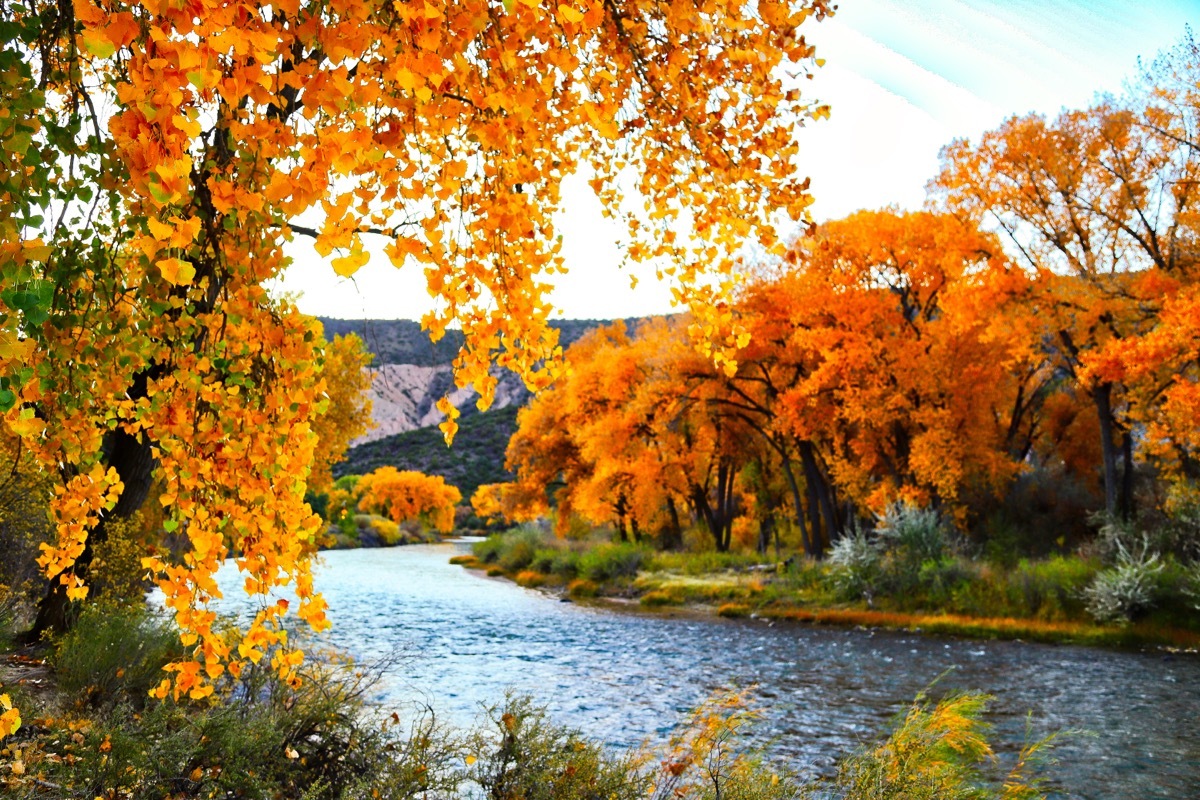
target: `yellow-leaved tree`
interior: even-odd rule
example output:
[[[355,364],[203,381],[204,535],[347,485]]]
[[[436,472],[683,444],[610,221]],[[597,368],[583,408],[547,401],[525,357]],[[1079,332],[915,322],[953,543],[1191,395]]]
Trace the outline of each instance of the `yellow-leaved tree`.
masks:
[[[209,602],[220,594],[212,576],[225,557],[235,558],[248,592],[265,598],[281,582],[294,586],[298,616],[318,628],[326,625],[324,603],[314,591],[307,556],[320,522],[304,501],[329,380],[315,324],[264,288],[287,266],[284,243],[307,234],[340,275],[350,275],[367,261],[364,236],[382,235],[392,264],[423,270],[436,306],[423,322],[436,339],[453,323],[466,334],[455,375],[491,401],[491,362],[516,369],[533,389],[547,385],[559,363],[540,276],[562,268],[554,221],[564,177],[586,168],[608,210],[628,224],[630,257],[652,259],[676,279],[715,360],[728,359],[739,333],[721,296],[734,251],[750,239],[772,246],[783,218],[804,219],[808,184],[793,173],[794,125],[825,112],[787,83],[812,65],[813,51],[799,31],[802,21],[829,13],[827,0],[689,1],[665,4],[648,0],[473,0],[224,2],[220,0],[31,0],[0,6],[0,317],[0,414],[42,468],[61,484],[51,504],[59,535],[40,560],[55,587],[42,603],[36,630],[63,627],[69,600],[86,595],[88,565],[107,524],[153,502],[191,546],[181,557],[146,559],[189,648],[159,692],[204,697],[212,680],[272,652],[283,675],[292,675],[300,655],[285,650],[278,626],[284,605],[268,603],[239,639],[217,632]],[[645,208],[621,205],[621,187],[633,185]],[[311,229],[294,222],[305,211],[321,219]]]
[[[463,498],[457,488],[449,484],[440,476],[432,476],[411,470],[402,471],[390,466],[384,466],[360,478],[355,486],[359,509],[386,516],[396,523],[414,521],[443,533],[451,532],[454,526],[455,508]]]

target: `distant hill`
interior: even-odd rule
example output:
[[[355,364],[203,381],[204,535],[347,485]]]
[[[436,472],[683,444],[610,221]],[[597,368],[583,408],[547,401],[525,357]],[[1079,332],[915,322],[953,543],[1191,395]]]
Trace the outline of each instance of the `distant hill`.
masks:
[[[433,426],[397,434],[356,446],[350,450],[345,461],[335,466],[334,475],[364,474],[382,466],[392,466],[404,470],[415,470],[432,475],[440,475],[462,492],[464,501],[469,499],[479,485],[511,480],[513,476],[504,469],[504,455],[509,439],[515,430],[518,406],[509,407],[464,415],[460,420],[460,428],[451,447],[447,447],[438,428]]]
[[[443,418],[434,405],[444,395],[465,414],[475,412],[476,393],[470,389],[459,389],[454,386],[451,364],[462,343],[462,332],[451,330],[438,343],[433,343],[417,322],[409,320],[346,320],[320,318],[327,337],[356,333],[374,356],[371,395],[375,428],[355,441],[356,445],[382,439],[389,436],[438,424]],[[498,385],[492,409],[525,405],[531,395],[519,377],[506,370],[496,370]],[[560,344],[566,349],[589,330],[609,323],[602,320],[559,320],[550,323],[560,331]]]
[[[454,387],[451,364],[462,343],[462,333],[450,330],[442,340],[434,344],[416,321],[406,320],[347,320],[320,318],[326,337],[356,333],[374,356],[371,395],[375,429],[354,442],[345,461],[333,468],[335,476],[367,473],[383,465],[441,476],[460,489],[467,500],[480,484],[506,481],[513,477],[504,470],[504,455],[509,438],[516,429],[516,413],[532,396],[518,376],[503,369],[496,372],[499,383],[492,409],[479,413],[475,406],[476,392]],[[462,413],[459,430],[452,447],[447,448],[437,425],[443,420],[434,403],[446,395]],[[560,344],[566,349],[588,331],[610,323],[605,320],[559,320],[550,323],[560,331]]]

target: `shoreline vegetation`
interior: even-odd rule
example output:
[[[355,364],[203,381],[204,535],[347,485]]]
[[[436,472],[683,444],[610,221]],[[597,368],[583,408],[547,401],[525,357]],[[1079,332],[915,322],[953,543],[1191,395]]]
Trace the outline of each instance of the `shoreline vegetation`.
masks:
[[[476,723],[463,729],[446,725],[431,707],[379,708],[367,700],[386,666],[356,664],[333,652],[314,654],[291,681],[283,681],[269,664],[276,652],[236,675],[223,674],[206,697],[150,700],[149,689],[160,679],[163,666],[181,656],[179,635],[173,624],[140,605],[90,604],[72,631],[51,644],[0,653],[0,679],[26,712],[25,721],[0,749],[0,789],[15,800],[53,798],[290,797],[307,799],[520,797],[570,800],[601,797],[628,800],[744,798],[748,800],[806,800],[829,797],[857,800],[892,797],[1031,799],[1047,797],[1045,777],[1056,735],[1022,744],[1016,758],[997,759],[985,715],[990,697],[980,693],[923,692],[878,735],[839,759],[836,769],[819,776],[801,775],[752,747],[744,736],[756,717],[752,699],[743,694],[715,695],[681,723],[666,742],[618,752],[547,716],[531,697],[509,695],[482,709]]]
[[[896,553],[885,553],[871,568],[858,571],[833,557],[820,562],[793,557],[780,561],[758,553],[664,552],[633,544],[563,540],[534,526],[522,526],[474,543],[471,554],[452,557],[450,563],[575,601],[632,607],[651,612],[686,612],[723,617],[794,621],[807,624],[904,630],[919,633],[1125,648],[1160,647],[1173,651],[1200,652],[1200,632],[1186,602],[1189,577],[1179,569],[1164,569],[1157,575],[1156,602],[1136,611],[1133,618],[1101,623],[1089,613],[1089,589],[1106,570],[1100,556],[1064,555],[1000,566],[952,555],[911,565]]]

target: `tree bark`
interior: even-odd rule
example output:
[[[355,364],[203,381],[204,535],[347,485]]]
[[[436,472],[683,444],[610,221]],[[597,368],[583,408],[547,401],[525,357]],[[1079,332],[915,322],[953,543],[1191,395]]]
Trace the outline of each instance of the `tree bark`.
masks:
[[[1117,514],[1117,457],[1114,430],[1115,426],[1111,406],[1112,383],[1106,383],[1095,386],[1091,394],[1097,411],[1101,441],[1106,514],[1113,515]]]
[[[116,505],[89,532],[82,551],[66,574],[86,581],[95,553],[95,547],[107,539],[107,521],[130,517],[140,509],[150,491],[155,463],[151,443],[145,436],[134,437],[119,429],[110,434],[107,450],[106,465],[116,470],[123,484],[123,489]],[[39,603],[33,626],[20,636],[21,642],[30,643],[38,641],[46,634],[60,634],[66,632],[72,623],[71,602],[66,593],[66,587],[57,576],[51,580],[46,593]]]

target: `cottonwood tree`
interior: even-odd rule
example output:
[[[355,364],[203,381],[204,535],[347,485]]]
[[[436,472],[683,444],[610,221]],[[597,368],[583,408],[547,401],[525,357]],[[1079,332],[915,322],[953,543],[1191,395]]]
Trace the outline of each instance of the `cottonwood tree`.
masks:
[[[396,523],[416,522],[446,534],[453,530],[456,507],[463,497],[457,488],[449,484],[440,476],[431,476],[415,471],[402,471],[390,466],[384,466],[362,476],[355,485],[360,510],[387,516]]]
[[[316,627],[327,625],[324,604],[313,590],[306,552],[320,523],[303,499],[316,445],[313,426],[327,394],[313,324],[264,288],[287,266],[284,243],[305,234],[341,275],[350,275],[369,259],[363,237],[381,235],[394,265],[423,270],[436,306],[423,322],[436,339],[453,323],[466,334],[455,375],[491,401],[493,361],[520,371],[531,388],[544,388],[558,367],[556,336],[546,324],[543,275],[562,268],[554,225],[564,177],[588,166],[601,199],[629,228],[628,252],[676,276],[679,300],[691,301],[713,358],[728,362],[738,334],[719,298],[732,251],[750,238],[773,246],[781,218],[804,218],[808,185],[793,174],[793,126],[827,110],[802,99],[790,81],[813,62],[799,23],[829,13],[825,0],[660,3],[647,0],[331,2],[5,0],[0,5],[0,281],[0,413],[61,488],[51,505],[60,536],[41,561],[55,588],[42,607],[38,628],[62,627],[69,599],[84,597],[90,549],[109,519],[131,515],[148,499],[168,512],[165,524],[191,542],[181,560],[147,560],[190,650],[158,692],[206,696],[211,681],[282,644],[276,623],[291,610]],[[216,631],[208,601],[219,594],[212,574],[225,556],[235,556],[249,592],[264,598],[278,583],[291,582],[300,602],[267,604],[238,641]],[[620,205],[626,181],[644,197],[645,209]],[[300,653],[276,649],[276,666],[291,675]],[[310,227],[295,222],[306,211],[320,219]]]
[[[942,170],[931,185],[936,199],[955,211],[1004,232],[1016,259],[1037,275],[1046,290],[1039,304],[1053,334],[1051,350],[1058,364],[1092,400],[1098,423],[1107,512],[1131,514],[1135,426],[1148,415],[1147,404],[1162,406],[1162,390],[1131,391],[1131,381],[1146,373],[1125,373],[1121,363],[1151,363],[1131,350],[1147,331],[1161,327],[1160,312],[1171,303],[1187,318],[1185,287],[1194,283],[1196,209],[1200,194],[1197,172],[1195,81],[1197,72],[1194,45],[1178,47],[1172,67],[1162,60],[1149,89],[1125,99],[1108,99],[1086,110],[1066,111],[1051,122],[1037,115],[1010,119],[975,144],[957,140],[942,151]],[[1193,361],[1185,345],[1176,362],[1176,372]],[[1178,392],[1186,378],[1178,383],[1167,380]]]

